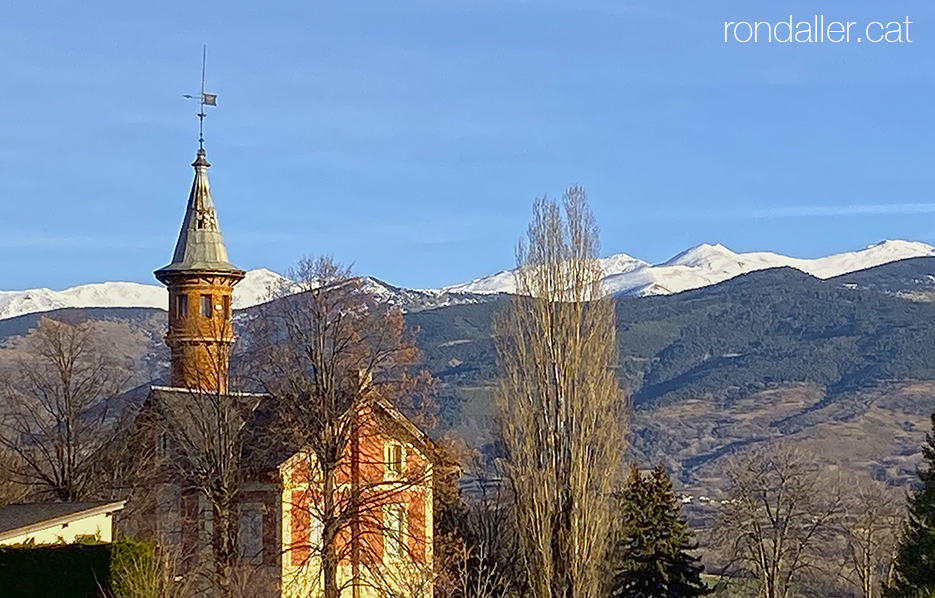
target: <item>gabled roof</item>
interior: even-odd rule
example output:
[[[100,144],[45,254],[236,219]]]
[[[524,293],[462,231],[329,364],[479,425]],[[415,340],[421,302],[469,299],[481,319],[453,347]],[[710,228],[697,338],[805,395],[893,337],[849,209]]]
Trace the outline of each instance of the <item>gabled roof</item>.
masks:
[[[433,465],[446,468],[459,467],[449,454],[376,390],[370,390],[363,408],[369,407],[383,429],[392,439],[410,444],[420,451]],[[267,468],[280,469],[287,464],[306,447],[291,445],[278,445],[275,451],[270,451],[265,454],[267,461],[263,464]],[[263,422],[268,423],[270,419]]]
[[[198,271],[223,272],[243,276],[244,272],[230,263],[219,227],[216,212],[210,190],[207,171],[210,166],[206,159],[204,149],[199,149],[195,160],[192,165],[196,171],[180,233],[171,263],[156,271],[155,276],[165,283],[164,278],[178,272]]]
[[[219,430],[211,430],[223,422],[209,418],[196,422],[192,409],[204,408],[206,403],[198,401],[199,397],[209,398],[215,393],[186,388],[154,385],[150,389],[144,407],[141,411],[147,411],[147,418],[158,418],[145,420],[148,425],[160,420],[165,425],[177,426],[187,438],[200,438],[207,432],[217,434]],[[221,395],[233,399],[230,404],[237,409],[237,417],[223,423],[237,428],[246,427],[246,438],[248,443],[252,435],[251,427],[256,412],[264,401],[268,399],[268,395],[256,393],[231,391]],[[245,445],[242,450],[249,453],[249,447]]]
[[[231,422],[245,425],[242,449],[242,458],[246,469],[255,473],[270,469],[270,463],[278,458],[270,455],[275,452],[278,456],[284,449],[279,443],[270,445],[270,435],[264,431],[272,423],[275,412],[270,395],[260,393],[229,391],[224,395],[238,399],[234,403],[238,408],[240,422]],[[154,424],[190,426],[198,423],[189,419],[191,412],[187,410],[186,403],[195,400],[200,396],[213,394],[209,391],[205,393],[192,389],[177,387],[153,385],[149,387],[149,392],[139,412],[143,417],[137,420],[137,425],[150,426]],[[189,429],[195,438],[201,432],[196,429]],[[164,421],[167,416],[171,421]]]
[[[374,390],[371,405],[386,417],[389,421],[409,435],[412,441],[419,446],[429,459],[436,465],[457,466],[456,462],[445,451],[389,401]]]
[[[86,517],[110,513],[124,509],[125,500],[114,501],[51,503],[23,503],[0,506],[0,541],[19,536]]]
[[[279,409],[276,399],[268,394],[245,392],[229,392],[228,395],[243,399],[241,415],[245,426],[242,453],[244,466],[256,476],[277,471],[279,467],[302,450],[288,439],[268,432],[279,425]],[[393,427],[397,439],[405,439],[418,448],[436,465],[448,467],[457,465],[445,451],[378,392],[371,390],[366,405],[373,408],[374,412]],[[193,391],[182,388],[159,386],[152,386],[147,400],[154,407],[161,403],[167,406],[191,399]]]

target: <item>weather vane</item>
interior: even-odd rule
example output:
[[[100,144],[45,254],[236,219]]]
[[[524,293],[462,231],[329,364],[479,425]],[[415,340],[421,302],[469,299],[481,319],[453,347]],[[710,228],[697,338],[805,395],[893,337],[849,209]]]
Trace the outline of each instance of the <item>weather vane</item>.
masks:
[[[201,79],[201,95],[187,94],[182,95],[187,99],[199,99],[199,104],[200,108],[197,116],[199,119],[199,149],[204,150],[204,137],[203,128],[204,118],[206,117],[205,106],[217,106],[217,95],[205,92],[206,44],[203,48]]]

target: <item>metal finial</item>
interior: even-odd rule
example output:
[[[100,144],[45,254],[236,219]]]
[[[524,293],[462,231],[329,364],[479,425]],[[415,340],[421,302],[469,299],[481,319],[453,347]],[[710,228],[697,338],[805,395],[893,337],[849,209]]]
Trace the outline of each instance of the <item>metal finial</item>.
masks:
[[[204,153],[204,120],[206,116],[205,110],[205,106],[217,106],[217,94],[205,93],[206,56],[206,44],[203,47],[201,76],[201,93],[196,97],[199,101],[199,111],[197,114],[199,121],[199,152]],[[195,94],[186,94],[182,97],[189,99],[196,99]]]
[[[199,120],[199,149],[204,150],[204,141],[203,126],[205,114],[204,109],[205,78],[206,66],[206,45],[203,45],[202,67],[201,86],[201,95],[200,110],[198,114]]]

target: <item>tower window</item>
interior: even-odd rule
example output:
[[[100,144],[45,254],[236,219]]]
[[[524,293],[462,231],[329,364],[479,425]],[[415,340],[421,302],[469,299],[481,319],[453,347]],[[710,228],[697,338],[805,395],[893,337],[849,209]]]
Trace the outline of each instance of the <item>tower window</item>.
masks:
[[[188,311],[188,296],[184,294],[176,295],[175,309],[176,313],[175,312],[176,317],[182,319],[186,318]]]
[[[212,296],[208,294],[204,294],[200,296],[200,310],[201,316],[207,318],[211,318],[213,310],[212,307]]]
[[[224,319],[226,320],[230,319],[231,315],[231,297],[227,295],[222,297],[222,301],[223,311],[222,311]]]

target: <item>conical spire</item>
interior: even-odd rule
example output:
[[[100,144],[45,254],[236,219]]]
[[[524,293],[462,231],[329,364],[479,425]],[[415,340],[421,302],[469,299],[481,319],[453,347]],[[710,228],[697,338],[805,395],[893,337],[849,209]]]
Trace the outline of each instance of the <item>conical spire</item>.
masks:
[[[243,273],[228,261],[227,253],[219,227],[208,181],[207,170],[210,166],[206,159],[204,149],[199,149],[195,160],[192,165],[196,171],[180,233],[171,263],[155,272],[157,278],[163,279],[161,275],[187,271],[202,271]]]

